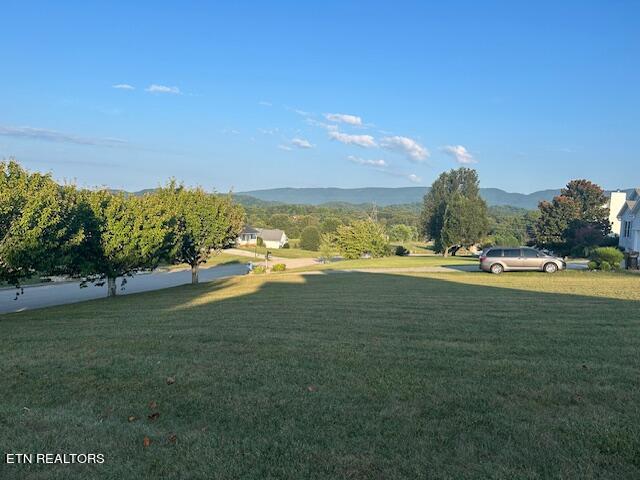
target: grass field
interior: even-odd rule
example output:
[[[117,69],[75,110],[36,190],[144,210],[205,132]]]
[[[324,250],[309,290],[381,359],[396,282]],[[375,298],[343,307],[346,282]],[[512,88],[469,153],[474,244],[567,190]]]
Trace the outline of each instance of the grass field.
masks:
[[[347,260],[338,260],[325,264],[315,265],[311,267],[307,267],[303,270],[333,270],[377,268],[408,268],[431,267],[447,266],[468,265],[478,265],[478,259],[474,257],[447,257],[432,255],[434,256],[405,256],[407,257],[393,256],[378,258]]]
[[[77,478],[292,478],[392,478],[640,478],[640,276],[584,272],[565,272],[555,275],[520,273],[499,276],[477,273],[392,275],[383,273],[332,273],[251,276],[36,311],[0,316],[0,452],[104,452],[104,465],[0,465],[0,478],[58,479]]]

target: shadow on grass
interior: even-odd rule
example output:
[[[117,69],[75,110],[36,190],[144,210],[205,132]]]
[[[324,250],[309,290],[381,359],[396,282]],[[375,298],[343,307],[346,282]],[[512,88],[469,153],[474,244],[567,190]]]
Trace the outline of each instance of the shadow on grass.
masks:
[[[0,325],[3,386],[0,396],[0,421],[14,451],[93,451],[105,451],[110,461],[97,472],[116,478],[189,476],[193,478],[550,478],[637,478],[640,473],[640,382],[640,336],[639,301],[576,294],[572,284],[592,277],[527,275],[477,277],[458,273],[431,277],[366,273],[318,274],[301,276],[279,275],[226,280],[194,287],[189,286],[8,316]],[[126,422],[129,414],[146,418],[148,401],[157,399],[161,415],[158,421]],[[566,293],[532,292],[524,286],[555,281]],[[594,277],[594,290],[610,280],[612,292],[626,285],[613,276]],[[68,478],[88,471],[61,466],[52,478]],[[143,435],[152,438],[152,447],[142,450]],[[174,445],[163,440],[172,432],[180,440]],[[169,388],[164,381],[168,374],[177,379]]]

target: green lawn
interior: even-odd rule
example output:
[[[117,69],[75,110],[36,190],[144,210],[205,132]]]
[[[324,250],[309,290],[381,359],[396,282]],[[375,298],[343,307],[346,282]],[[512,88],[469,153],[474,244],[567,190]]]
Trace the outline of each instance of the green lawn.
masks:
[[[104,465],[0,465],[0,479],[132,478],[247,479],[284,478],[368,479],[419,478],[640,478],[640,276],[584,272],[564,272],[554,275],[518,273],[495,276],[476,273],[394,275],[382,273],[331,273],[252,276],[0,317],[0,452],[98,452],[107,456]],[[145,449],[144,436],[152,441]]]

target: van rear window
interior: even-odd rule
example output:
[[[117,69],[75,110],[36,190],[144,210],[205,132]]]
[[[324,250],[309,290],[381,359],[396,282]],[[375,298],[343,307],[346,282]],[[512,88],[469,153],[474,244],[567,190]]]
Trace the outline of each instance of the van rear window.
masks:
[[[489,257],[501,257],[502,255],[502,250],[498,249],[493,249],[489,251],[486,256]]]

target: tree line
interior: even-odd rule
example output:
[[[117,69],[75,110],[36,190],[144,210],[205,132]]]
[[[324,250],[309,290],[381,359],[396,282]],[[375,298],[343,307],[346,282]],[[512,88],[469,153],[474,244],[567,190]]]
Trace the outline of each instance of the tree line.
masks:
[[[26,279],[36,275],[63,275],[82,279],[84,283],[107,284],[108,297],[116,295],[116,278],[131,276],[140,270],[155,269],[160,263],[178,264],[187,263],[192,269],[192,283],[197,283],[199,267],[212,252],[232,245],[243,226],[244,209],[233,202],[230,196],[211,194],[200,188],[188,188],[172,180],[165,186],[141,196],[134,196],[102,190],[80,189],[73,185],[59,185],[49,175],[28,171],[15,161],[0,162],[0,282],[18,286]]]

